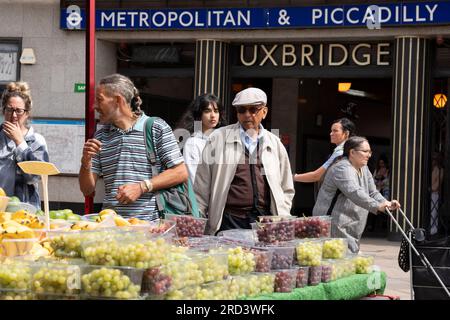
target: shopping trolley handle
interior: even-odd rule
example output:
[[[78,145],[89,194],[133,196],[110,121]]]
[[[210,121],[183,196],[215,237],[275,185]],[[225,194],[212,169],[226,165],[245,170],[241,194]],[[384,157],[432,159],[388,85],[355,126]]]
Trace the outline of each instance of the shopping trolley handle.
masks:
[[[417,242],[421,242],[425,240],[426,236],[425,237],[426,232],[425,229],[421,228],[415,228],[405,214],[401,208],[398,208],[398,211],[402,214],[404,218],[410,226],[410,230],[408,231],[412,233],[412,238]],[[403,230],[404,236],[407,232],[407,231],[402,228],[392,213],[387,207],[386,211],[397,226],[402,232]]]

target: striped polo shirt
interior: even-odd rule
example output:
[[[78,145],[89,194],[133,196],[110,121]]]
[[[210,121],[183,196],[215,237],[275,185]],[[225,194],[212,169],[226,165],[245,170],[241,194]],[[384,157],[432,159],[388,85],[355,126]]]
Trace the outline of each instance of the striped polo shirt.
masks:
[[[144,136],[144,127],[147,116],[143,113],[131,128],[125,131],[111,124],[105,125],[95,133],[95,138],[102,143],[101,151],[93,157],[91,171],[104,179],[105,189],[105,197],[103,203],[103,208],[111,208],[124,217],[135,217],[150,220],[158,218],[154,193],[145,193],[133,203],[127,204],[120,204],[116,198],[118,187],[125,184],[133,183],[152,178],[151,166],[147,157]],[[153,125],[153,141],[155,148],[157,167],[160,173],[162,168],[170,168],[184,161],[171,128],[163,119],[157,118]]]

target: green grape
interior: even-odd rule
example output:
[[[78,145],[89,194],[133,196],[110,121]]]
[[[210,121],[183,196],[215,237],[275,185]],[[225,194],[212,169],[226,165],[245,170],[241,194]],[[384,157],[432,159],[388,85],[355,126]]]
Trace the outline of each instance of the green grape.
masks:
[[[32,291],[37,294],[39,299],[46,298],[52,298],[53,295],[64,296],[78,295],[80,288],[80,271],[79,267],[72,265],[50,265],[46,266],[41,266],[36,269],[32,276]]]
[[[139,297],[140,291],[140,284],[134,284],[127,275],[123,274],[121,270],[102,267],[102,268],[94,270],[82,276],[81,281],[84,294],[90,297],[98,297],[122,299],[135,299]]]
[[[0,289],[8,289],[25,290],[30,289],[31,269],[29,265],[25,263],[13,263],[15,262],[10,263],[0,264]]]
[[[296,248],[297,260],[299,265],[306,266],[320,266],[322,258],[322,243],[314,241],[307,241],[303,242],[299,242]]]
[[[357,274],[364,274],[372,272],[374,260],[375,259],[371,256],[357,256],[353,259],[355,266],[355,270]]]
[[[337,238],[336,239],[332,239],[324,241],[323,246],[323,250],[322,255],[324,259],[340,259],[345,257],[347,249],[347,244],[345,240],[346,239]]]

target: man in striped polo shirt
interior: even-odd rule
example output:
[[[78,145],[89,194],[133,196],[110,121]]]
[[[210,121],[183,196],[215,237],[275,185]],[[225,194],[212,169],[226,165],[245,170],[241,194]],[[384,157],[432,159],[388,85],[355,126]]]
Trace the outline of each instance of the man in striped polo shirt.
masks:
[[[118,74],[114,74],[101,79],[96,91],[96,104],[95,109],[99,113],[100,121],[104,126],[96,132],[94,138],[87,141],[84,146],[79,177],[80,188],[85,196],[94,194],[97,180],[99,176],[103,177],[105,185],[105,197],[103,203],[103,208],[111,208],[124,217],[134,217],[142,219],[151,220],[158,218],[158,214],[154,195],[154,191],[167,188],[187,181],[188,173],[182,156],[171,128],[164,120],[157,118],[153,125],[153,143],[155,147],[157,165],[160,175],[152,176],[151,165],[147,158],[144,137],[145,121],[149,118],[140,109],[141,100],[137,90],[131,80],[124,76]]]

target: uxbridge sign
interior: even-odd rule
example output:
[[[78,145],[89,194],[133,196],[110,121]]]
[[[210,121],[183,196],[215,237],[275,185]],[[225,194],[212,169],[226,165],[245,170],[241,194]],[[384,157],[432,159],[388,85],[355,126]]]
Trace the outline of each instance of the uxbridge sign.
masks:
[[[246,67],[261,67],[265,66],[286,67],[298,66],[305,67],[328,66],[333,67],[337,67],[345,65],[366,66],[372,65],[381,66],[390,66],[391,60],[391,45],[388,41],[384,43],[351,43],[347,44],[335,43],[316,43],[260,44],[242,44],[239,48],[239,64]]]

